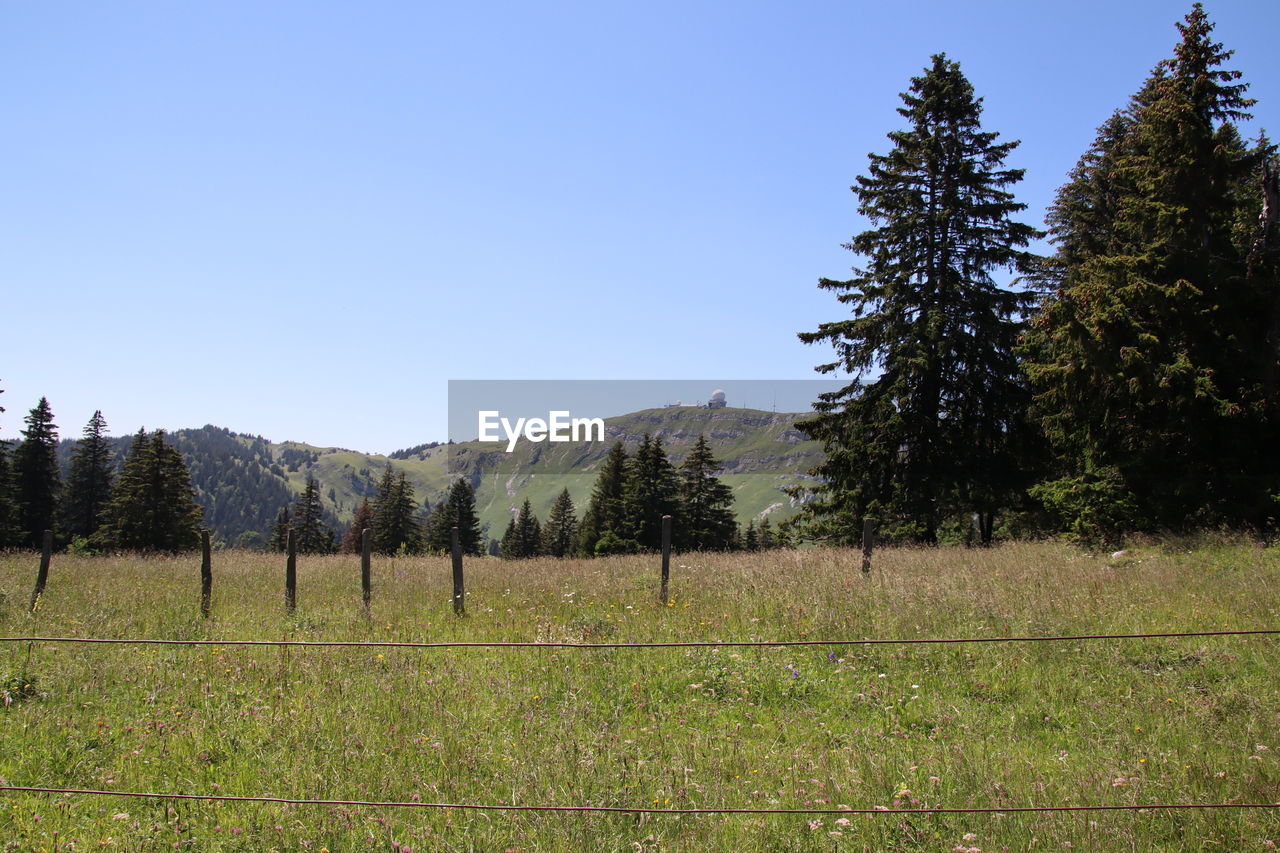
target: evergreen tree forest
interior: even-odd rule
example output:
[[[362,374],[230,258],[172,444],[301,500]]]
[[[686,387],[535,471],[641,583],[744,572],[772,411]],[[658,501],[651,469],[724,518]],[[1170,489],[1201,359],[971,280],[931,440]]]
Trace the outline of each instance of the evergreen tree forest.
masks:
[[[705,436],[701,434],[678,467],[673,465],[660,438],[644,433],[633,455],[628,454],[622,441],[616,442],[604,459],[581,520],[577,519],[574,503],[567,489],[562,491],[553,504],[545,524],[540,522],[526,498],[510,521],[499,544],[498,555],[510,560],[541,556],[564,557],[592,557],[613,554],[650,552],[660,549],[662,516],[671,515],[673,519],[673,545],[678,551],[759,549],[779,547],[784,541],[775,534],[766,516],[759,524],[769,534],[765,540],[757,538],[755,520],[749,521],[750,543],[746,545],[733,514],[733,493],[717,476],[720,467]]]
[[[1026,248],[1042,234],[1027,223],[1012,191],[1024,175],[1005,163],[1016,144],[981,126],[982,102],[956,62],[939,53],[901,96],[904,128],[890,133],[888,153],[871,154],[867,173],[856,178],[857,209],[872,225],[845,245],[863,261],[849,281],[820,280],[852,313],[799,335],[802,342],[832,345],[836,357],[816,370],[851,375],[849,385],[818,400],[816,416],[797,425],[826,449],[815,497],[795,527],[808,538],[853,545],[865,517],[877,518],[882,536],[896,541],[989,543],[998,535],[1062,531],[1083,542],[1118,542],[1126,535],[1226,527],[1273,530],[1280,505],[1280,457],[1270,448],[1280,431],[1280,217],[1276,148],[1265,138],[1244,140],[1238,126],[1254,104],[1200,3],[1180,22],[1175,49],[1101,126],[1060,190],[1046,221],[1054,254],[1037,258]]]
[[[396,473],[389,462],[380,481],[371,508],[372,549],[377,553],[387,555],[419,553],[423,549],[424,537],[414,490],[403,472]]]
[[[159,430],[149,435],[141,429],[135,436],[109,499],[102,511],[102,523],[93,534],[93,543],[104,550],[176,553],[198,549],[203,518],[184,462],[179,452],[165,440],[164,432]]]

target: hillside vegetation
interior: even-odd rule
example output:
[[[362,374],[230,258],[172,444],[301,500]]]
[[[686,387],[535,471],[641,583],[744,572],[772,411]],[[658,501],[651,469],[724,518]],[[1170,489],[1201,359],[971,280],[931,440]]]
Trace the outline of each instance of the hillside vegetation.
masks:
[[[490,537],[497,538],[525,497],[543,518],[561,489],[567,488],[580,508],[587,502],[597,467],[614,441],[621,440],[632,451],[645,432],[662,437],[672,459],[677,464],[700,433],[705,433],[719,459],[725,463],[723,481],[734,489],[736,515],[743,523],[768,512],[774,522],[794,515],[798,508],[784,489],[807,482],[807,472],[822,460],[820,443],[804,440],[792,424],[806,416],[750,410],[683,407],[647,410],[606,419],[606,442],[556,444],[520,442],[510,455],[490,443],[426,444],[387,456],[289,441],[277,442],[212,426],[174,431],[169,437],[186,460],[206,523],[223,543],[261,544],[279,511],[303,491],[308,474],[318,480],[327,521],[341,532],[363,500],[374,495],[378,478],[388,462],[407,475],[419,500],[438,501],[456,476],[465,476],[477,490],[477,512]],[[73,443],[65,440],[59,448],[63,468],[68,464]],[[110,439],[121,458],[131,438]]]

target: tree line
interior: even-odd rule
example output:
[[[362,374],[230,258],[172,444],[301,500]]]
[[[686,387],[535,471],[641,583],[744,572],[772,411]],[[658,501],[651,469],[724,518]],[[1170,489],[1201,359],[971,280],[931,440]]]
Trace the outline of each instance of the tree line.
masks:
[[[361,552],[363,530],[370,530],[372,552],[388,556],[440,553],[452,550],[452,528],[458,527],[460,544],[464,554],[480,556],[486,552],[485,544],[476,509],[474,489],[465,478],[455,480],[444,497],[433,508],[427,500],[418,504],[414,488],[403,471],[398,473],[388,461],[371,502],[366,497],[340,539],[325,521],[317,480],[309,475],[302,493],[288,506],[281,508],[271,531],[269,546],[273,551],[285,551],[289,533],[293,531],[296,551],[309,554],[356,553]]]
[[[68,545],[76,550],[176,552],[198,548],[203,517],[182,456],[160,430],[149,433],[142,429],[135,435],[118,471],[106,434],[106,419],[96,410],[75,446],[65,484],[57,461],[58,430],[49,402],[43,397],[25,418],[22,438],[10,455],[8,445],[0,442],[0,547],[40,548],[45,530],[53,531],[57,547]]]
[[[853,314],[800,334],[801,341],[833,345],[836,357],[816,370],[852,374],[851,384],[818,400],[815,416],[797,426],[826,449],[814,500],[793,527],[806,537],[853,544],[865,516],[879,518],[882,535],[907,542],[991,541],[998,535],[1064,531],[1083,541],[1115,541],[1127,534],[1227,526],[1274,531],[1280,495],[1280,338],[1280,169],[1276,147],[1263,135],[1247,143],[1238,128],[1254,104],[1199,2],[1178,26],[1180,40],[1123,107],[1105,121],[1056,196],[1044,233],[1017,219],[1025,208],[1011,192],[1024,173],[1004,163],[1017,144],[981,127],[982,102],[956,63],[939,53],[901,96],[906,129],[891,132],[889,152],[870,155],[869,170],[851,187],[870,226],[845,245],[863,259],[852,280],[820,280]],[[1056,249],[1048,258],[1034,255],[1027,246],[1047,235]]]
[[[119,441],[107,436],[107,422],[101,411],[96,411],[71,451],[65,478],[59,460],[58,428],[48,400],[44,396],[26,417],[17,446],[0,440],[0,548],[40,548],[45,529],[53,532],[55,548],[84,552],[111,551],[178,552],[198,549],[205,515],[183,454],[163,430],[137,432],[123,455],[115,449]],[[236,544],[250,547],[259,542],[283,551],[289,529],[295,532],[297,549],[304,553],[359,552],[361,529],[372,528],[374,551],[383,554],[410,554],[449,550],[452,526],[459,526],[464,553],[480,555],[485,549],[471,485],[459,479],[436,507],[419,506],[403,472],[396,474],[388,463],[371,503],[366,498],[340,541],[336,537],[316,479],[309,475],[302,493],[279,510],[265,542],[251,531],[238,536]],[[205,444],[195,460],[209,469],[221,464],[259,471],[228,454],[228,448],[245,453],[228,431],[209,428],[200,432]],[[216,476],[218,491],[205,497],[219,507],[227,492],[239,498],[232,510],[241,521],[256,512],[253,501],[274,498],[284,487],[243,495],[234,482]],[[248,453],[256,459],[269,451],[261,438],[251,440]],[[209,448],[209,435],[222,442]]]
[[[785,543],[765,517],[758,525],[751,519],[744,532],[734,519],[732,491],[716,475],[722,467],[702,434],[678,467],[670,462],[661,437],[644,434],[635,452],[629,455],[621,441],[614,443],[604,460],[581,520],[567,488],[555,500],[545,524],[540,523],[527,498],[510,521],[498,545],[497,553],[508,560],[535,557],[590,557],[658,550],[661,545],[661,520],[664,515],[673,515],[673,548],[685,551],[712,550],[757,550],[778,547]]]
[[[306,554],[359,553],[364,529],[370,530],[372,551],[386,556],[449,552],[453,527],[457,526],[463,552],[472,555],[490,553],[509,558],[589,556],[638,552],[660,548],[662,515],[674,515],[674,546],[680,550],[758,550],[782,546],[786,541],[767,518],[740,528],[734,517],[732,491],[717,478],[721,465],[701,434],[679,466],[672,465],[661,438],[645,434],[633,454],[619,441],[609,450],[581,520],[567,488],[560,494],[543,525],[526,499],[500,540],[488,540],[479,523],[473,486],[463,477],[455,480],[437,504],[418,500],[406,474],[388,462],[371,495],[356,508],[352,522],[339,531],[316,478],[308,473],[302,491],[279,508],[264,543],[270,550],[283,551],[292,532],[296,550]],[[55,545],[80,552],[107,551],[179,552],[198,548],[207,509],[201,508],[185,458],[163,430],[138,432],[121,455],[100,410],[95,412],[72,449],[64,478],[58,459],[58,431],[48,400],[43,397],[25,418],[22,439],[14,448],[0,441],[0,547],[39,548],[44,529],[55,531]],[[220,459],[235,464],[226,447],[197,458],[208,468]]]

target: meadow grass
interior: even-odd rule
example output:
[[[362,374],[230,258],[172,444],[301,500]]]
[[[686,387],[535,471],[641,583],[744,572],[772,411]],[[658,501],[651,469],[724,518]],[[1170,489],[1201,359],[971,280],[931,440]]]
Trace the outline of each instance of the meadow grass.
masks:
[[[0,645],[0,784],[358,800],[681,807],[873,808],[1280,801],[1278,640],[1269,636],[1095,642],[692,649],[432,649],[92,646],[12,643]],[[988,549],[885,549],[865,580],[857,552],[827,549],[675,557],[670,606],[656,602],[657,560],[651,556],[579,561],[467,561],[467,617],[452,616],[450,571],[445,558],[375,559],[372,616],[360,608],[358,560],[349,557],[301,558],[297,613],[284,614],[282,556],[216,552],[213,614],[200,618],[198,558],[56,557],[47,592],[34,616],[25,611],[37,559],[29,553],[0,555],[0,634],[193,639],[624,641],[945,637],[1149,632],[1280,627],[1280,557],[1226,539],[1185,547],[1152,543],[1117,561],[1049,542]],[[1280,810],[818,816],[573,814],[154,801],[9,793],[0,796],[0,850],[474,850],[478,851],[713,850],[1264,850],[1280,837]]]

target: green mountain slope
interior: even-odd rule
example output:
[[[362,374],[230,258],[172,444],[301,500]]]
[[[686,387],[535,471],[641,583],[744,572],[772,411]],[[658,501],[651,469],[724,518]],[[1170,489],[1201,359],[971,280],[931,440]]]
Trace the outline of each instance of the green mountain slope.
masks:
[[[519,443],[511,454],[503,452],[504,444],[471,442],[449,445],[423,445],[387,456],[293,442],[273,443],[259,436],[237,434],[214,426],[174,431],[170,436],[187,462],[207,523],[223,543],[253,545],[263,541],[279,509],[301,492],[308,474],[318,478],[329,522],[341,533],[364,498],[373,495],[378,477],[389,462],[413,483],[419,501],[437,501],[455,476],[464,476],[476,487],[479,516],[490,537],[496,538],[525,497],[544,520],[557,494],[567,486],[581,514],[591,490],[599,464],[616,439],[634,450],[644,432],[661,437],[673,462],[678,465],[699,434],[704,432],[724,467],[722,478],[735,492],[735,509],[741,522],[768,515],[776,522],[799,511],[784,489],[805,483],[808,471],[821,460],[821,445],[804,439],[792,424],[805,415],[727,408],[677,407],[642,411],[606,419],[606,441],[586,443]],[[64,465],[69,461],[72,442],[64,441],[60,450]],[[120,455],[127,449],[130,437],[113,439]]]
[[[821,445],[805,439],[792,425],[804,415],[727,408],[677,407],[645,410],[607,419],[605,442],[552,444],[520,442],[511,454],[504,453],[503,446],[470,442],[436,450],[450,461],[450,468],[475,484],[481,521],[498,533],[526,497],[540,518],[545,518],[557,494],[567,487],[581,512],[590,494],[599,465],[614,442],[620,439],[631,452],[645,432],[661,437],[674,464],[678,465],[698,437],[704,433],[723,465],[722,478],[734,491],[736,513],[742,522],[768,514],[775,522],[798,511],[784,490],[807,480],[807,472],[821,460]]]

